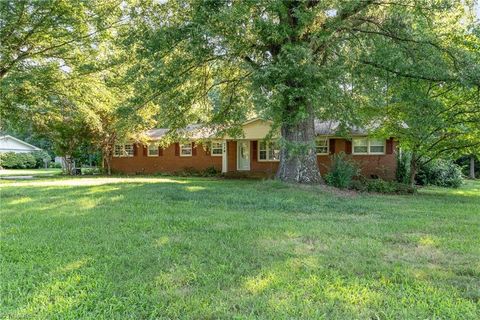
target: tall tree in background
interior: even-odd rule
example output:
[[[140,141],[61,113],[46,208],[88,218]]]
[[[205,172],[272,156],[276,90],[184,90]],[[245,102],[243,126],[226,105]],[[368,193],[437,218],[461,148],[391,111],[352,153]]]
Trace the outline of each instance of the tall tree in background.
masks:
[[[411,153],[410,168],[410,184],[414,185],[416,172],[420,167],[438,158],[449,158],[453,160],[465,153],[469,149],[474,149],[480,147],[479,131],[480,117],[480,92],[474,89],[453,84],[447,85],[417,80],[402,80],[390,88],[391,100],[385,111],[387,115],[382,129],[399,139],[402,150],[406,151]]]
[[[123,15],[120,5],[121,1],[104,0],[96,1],[60,1],[4,0],[0,3],[0,78],[2,82],[7,77],[20,80],[31,72],[38,70],[39,65],[59,64],[68,68],[79,64],[80,60],[95,52],[95,44],[99,43],[109,34],[110,30],[123,22]]]
[[[51,141],[53,150],[70,164],[82,146],[89,145],[102,151],[106,170],[110,174],[109,160],[113,143],[118,136],[127,137],[148,118],[144,110],[142,114],[128,114],[122,109],[132,93],[131,86],[123,81],[126,70],[125,66],[132,63],[127,46],[118,46],[129,29],[126,16],[130,1],[105,0],[101,1],[34,1],[0,1],[0,95],[0,113],[3,130],[10,128],[18,132],[23,131]]]
[[[304,183],[317,183],[321,181],[314,146],[314,119],[338,119],[354,123],[356,107],[376,103],[376,99],[384,90],[381,79],[387,75],[410,79],[424,79],[434,81],[453,81],[462,76],[461,63],[451,54],[449,46],[464,36],[465,29],[462,23],[468,24],[472,17],[472,3],[468,1],[310,1],[281,0],[249,1],[152,1],[136,11],[132,18],[136,23],[136,34],[139,63],[136,72],[141,75],[136,84],[141,96],[136,106],[152,101],[160,107],[166,123],[176,129],[192,121],[205,121],[209,123],[238,124],[253,113],[274,121],[274,129],[280,128],[282,138],[280,161],[277,177],[285,181]]]

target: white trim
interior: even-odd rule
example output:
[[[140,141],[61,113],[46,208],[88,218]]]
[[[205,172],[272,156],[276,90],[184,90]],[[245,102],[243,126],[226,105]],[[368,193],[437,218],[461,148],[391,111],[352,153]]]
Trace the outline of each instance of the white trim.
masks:
[[[248,140],[237,140],[237,154],[236,158],[237,166],[237,171],[249,171],[251,170],[251,166],[250,141]],[[242,143],[246,143],[248,151],[248,168],[244,168],[240,169],[239,166],[240,161],[239,160],[240,153],[239,152],[240,146],[240,142]]]
[[[191,142],[189,143],[183,143],[185,144],[179,143],[179,153],[180,157],[191,157],[193,154],[193,147]],[[190,150],[190,154],[183,154],[182,151],[182,146],[185,146],[189,144],[191,146],[188,148],[184,148],[184,150]]]
[[[257,143],[257,161],[260,162],[278,162],[281,160],[277,159],[268,159],[269,151],[270,148],[268,143],[264,140],[258,140]],[[260,143],[261,143],[264,142],[266,143],[266,147],[265,152],[266,150],[266,155],[267,159],[260,159]],[[269,143],[273,143],[271,140]]]
[[[10,135],[6,135],[4,136],[0,136],[0,140],[5,139],[5,140],[9,138],[21,144],[25,145],[34,149],[33,151],[38,151],[43,150],[26,142],[14,137]]]
[[[382,139],[369,138],[365,137],[355,137],[353,138],[352,139],[352,154],[355,155],[385,155],[386,153],[386,139],[383,139],[383,150],[385,151],[381,152],[371,152],[370,150],[371,144],[371,140],[382,140]],[[355,139],[360,140],[358,139],[366,140],[367,142],[367,152],[355,152],[355,148],[354,141]],[[377,145],[375,146],[379,146],[381,145]]]
[[[326,153],[318,153],[317,150],[317,141],[319,140],[323,140],[322,138],[316,137],[315,140],[315,147],[316,155],[329,155],[330,151],[329,147],[330,143],[330,138],[328,136],[324,136],[324,138],[326,142],[326,146],[327,150]]]
[[[224,173],[228,172],[228,155],[227,146],[227,142],[225,139],[222,143],[222,173]]]
[[[210,155],[215,157],[219,157],[223,156],[223,151],[224,147],[223,146],[223,142],[221,141],[212,141],[210,147]],[[220,148],[221,152],[220,154],[214,154],[213,151],[215,149],[219,150]],[[214,148],[213,147],[213,143],[220,144],[220,147]]]
[[[159,149],[158,145],[152,144],[148,144],[147,147],[147,157],[157,157],[159,156],[159,152],[158,148]],[[156,154],[152,155],[150,155],[150,146],[155,146],[156,152]]]
[[[114,147],[113,153],[113,157],[119,158],[128,157],[134,157],[135,153],[134,145],[132,144],[115,144]],[[125,147],[128,145],[132,147],[132,153],[131,155],[126,152]],[[121,153],[120,155],[116,155],[115,150],[116,146],[121,146]]]

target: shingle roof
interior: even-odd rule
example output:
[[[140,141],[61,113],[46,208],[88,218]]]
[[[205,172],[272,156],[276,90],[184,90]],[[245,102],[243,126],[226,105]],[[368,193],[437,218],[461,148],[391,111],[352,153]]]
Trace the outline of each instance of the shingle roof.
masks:
[[[334,135],[339,131],[340,127],[340,123],[341,122],[332,120],[330,121],[321,121],[317,119],[314,124],[315,127],[315,131],[316,135]],[[350,134],[355,135],[365,135],[368,133],[366,129],[360,127],[354,126],[353,125],[350,129]]]
[[[205,126],[201,124],[191,124],[181,131],[185,134],[185,135],[193,139],[204,139],[213,137],[215,133],[215,129]],[[316,119],[314,123],[316,135],[336,135],[340,128],[340,122],[332,120],[328,121],[321,121]],[[146,136],[153,140],[159,140],[169,132],[169,129],[165,128],[155,128],[157,129],[152,129],[145,132]],[[353,126],[350,129],[350,135],[365,135],[369,132],[364,128]]]
[[[201,124],[192,124],[179,131],[179,133],[193,139],[203,139],[208,138],[214,135],[215,129],[207,127]],[[152,140],[159,140],[169,132],[169,129],[165,128],[158,128],[154,129],[146,130],[145,135]]]
[[[156,140],[162,138],[169,130],[170,129],[159,128],[157,129],[152,129],[148,130],[145,132],[146,136],[154,140]]]

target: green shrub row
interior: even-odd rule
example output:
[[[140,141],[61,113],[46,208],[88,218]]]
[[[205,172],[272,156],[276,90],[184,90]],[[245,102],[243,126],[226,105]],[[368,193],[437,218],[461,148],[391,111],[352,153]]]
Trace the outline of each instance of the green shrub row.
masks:
[[[36,160],[34,156],[30,153],[17,153],[9,152],[0,154],[0,166],[7,169],[28,169],[36,167]]]
[[[419,169],[415,179],[417,184],[422,185],[433,185],[443,187],[456,188],[460,187],[463,182],[463,178],[462,171],[460,166],[451,161],[441,159],[432,161],[424,165]]]
[[[220,174],[220,173],[215,167],[211,166],[203,170],[199,170],[195,168],[191,167],[186,167],[181,171],[174,172],[174,174],[180,176],[184,177],[195,176],[207,177],[216,176]]]
[[[402,194],[415,192],[415,189],[409,186],[408,184],[395,181],[385,181],[381,179],[367,179],[359,175],[361,174],[357,164],[343,153],[339,153],[332,157],[332,164],[329,173],[324,177],[327,184],[338,188],[355,190],[363,192],[393,193]]]
[[[45,160],[49,162],[51,161],[51,158],[47,152],[42,150],[40,151],[25,153],[19,153],[9,152],[0,154],[0,167],[8,169],[26,169],[41,168],[45,166]]]

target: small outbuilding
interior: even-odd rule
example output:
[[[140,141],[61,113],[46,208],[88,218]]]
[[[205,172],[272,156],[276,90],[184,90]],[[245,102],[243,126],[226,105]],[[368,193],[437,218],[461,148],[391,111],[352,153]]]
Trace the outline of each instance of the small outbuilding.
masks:
[[[40,151],[41,149],[26,142],[9,135],[3,135],[5,136],[0,136],[0,153],[12,152],[17,153],[25,153],[29,152]]]

